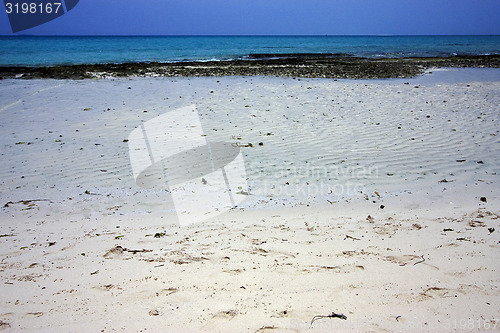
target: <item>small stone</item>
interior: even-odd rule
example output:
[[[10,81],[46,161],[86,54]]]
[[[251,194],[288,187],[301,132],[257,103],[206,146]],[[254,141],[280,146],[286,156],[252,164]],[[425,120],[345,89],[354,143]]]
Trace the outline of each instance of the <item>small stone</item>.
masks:
[[[487,200],[486,197],[481,197],[480,200],[481,202],[485,202],[486,204]]]

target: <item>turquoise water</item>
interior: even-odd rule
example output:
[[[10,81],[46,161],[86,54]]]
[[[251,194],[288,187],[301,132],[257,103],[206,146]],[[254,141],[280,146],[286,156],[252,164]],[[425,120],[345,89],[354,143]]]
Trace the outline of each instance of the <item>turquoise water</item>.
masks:
[[[195,60],[200,61],[215,60],[244,59],[253,53],[340,53],[366,57],[448,56],[455,55],[500,54],[500,36],[210,36],[137,36],[111,37],[55,37],[5,36],[0,38],[0,65],[29,65],[33,66],[71,64],[113,63],[153,61],[167,62]]]

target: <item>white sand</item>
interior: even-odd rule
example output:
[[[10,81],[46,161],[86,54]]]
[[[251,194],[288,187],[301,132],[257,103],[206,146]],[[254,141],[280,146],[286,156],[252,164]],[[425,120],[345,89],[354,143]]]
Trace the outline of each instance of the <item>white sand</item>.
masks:
[[[92,81],[8,80],[0,81],[0,212],[0,330],[11,331],[225,331],[275,332],[286,331],[500,331],[500,81],[464,80],[459,71],[455,81],[437,82],[428,79],[383,81],[298,80],[275,78],[142,78]],[[239,207],[206,221],[179,227],[169,193],[163,189],[147,190],[135,185],[126,139],[135,127],[168,111],[195,104],[207,139],[254,146],[241,148],[251,193]],[[348,320],[326,318],[310,323],[313,316],[342,312]]]

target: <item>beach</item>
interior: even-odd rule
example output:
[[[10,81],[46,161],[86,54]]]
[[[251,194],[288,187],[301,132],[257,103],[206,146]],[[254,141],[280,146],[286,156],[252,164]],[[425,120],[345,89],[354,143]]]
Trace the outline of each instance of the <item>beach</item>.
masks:
[[[302,78],[294,73],[280,77],[260,72],[255,76],[228,76],[227,72],[171,77],[158,73],[120,77],[95,69],[101,79],[5,79],[0,81],[0,155],[0,330],[7,332],[24,331],[259,332],[437,332],[500,331],[500,82],[498,69],[442,68],[430,65],[417,69],[426,75],[410,79],[408,73],[386,76],[407,78],[366,80]],[[245,162],[236,169],[249,185],[221,192],[242,198],[234,207],[216,208],[217,212],[195,212],[207,200],[196,198],[191,210],[179,211],[175,195],[213,184],[209,175],[197,175],[170,189],[164,187],[146,188],[139,186],[132,159],[135,128],[147,133],[147,124],[177,110],[188,110],[199,119],[200,141],[229,143]],[[179,225],[180,213],[187,223]]]

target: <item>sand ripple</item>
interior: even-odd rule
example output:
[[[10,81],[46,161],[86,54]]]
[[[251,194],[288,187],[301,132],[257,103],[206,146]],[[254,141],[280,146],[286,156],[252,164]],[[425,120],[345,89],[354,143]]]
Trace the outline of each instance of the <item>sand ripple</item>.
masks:
[[[253,194],[260,196],[282,196],[313,200],[327,196],[349,197],[375,191],[387,193],[428,187],[441,180],[454,181],[490,181],[496,179],[500,170],[499,82],[420,85],[397,83],[318,80],[301,80],[270,78],[202,78],[197,79],[141,79],[131,80],[70,81],[61,85],[60,81],[4,81],[1,87],[2,95],[9,96],[1,106],[2,156],[0,172],[3,188],[32,190],[36,186],[53,186],[58,183],[80,188],[96,187],[113,190],[141,190],[134,183],[128,158],[128,145],[124,140],[136,126],[170,110],[190,104],[197,106],[207,140],[253,145],[242,149],[249,183]]]

